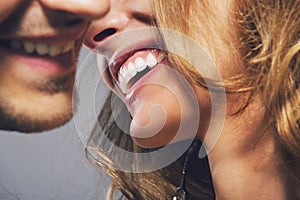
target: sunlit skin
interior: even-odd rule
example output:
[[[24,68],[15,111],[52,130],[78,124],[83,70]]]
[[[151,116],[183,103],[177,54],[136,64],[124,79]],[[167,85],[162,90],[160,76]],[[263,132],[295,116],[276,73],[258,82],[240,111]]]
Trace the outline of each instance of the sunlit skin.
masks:
[[[25,132],[37,132],[52,129],[65,123],[72,117],[72,97],[75,74],[75,69],[77,58],[85,32],[91,20],[102,16],[110,9],[109,1],[103,0],[68,0],[64,1],[56,0],[43,0],[35,1],[12,0],[0,2],[0,70],[0,129],[7,130]],[[49,54],[43,55],[37,55],[37,48],[35,53],[25,52],[25,41],[29,41],[34,44],[41,43],[48,46]],[[22,44],[24,49],[19,50],[11,48],[13,43]],[[56,53],[50,55],[50,44],[56,49]],[[62,50],[65,46],[65,51]]]

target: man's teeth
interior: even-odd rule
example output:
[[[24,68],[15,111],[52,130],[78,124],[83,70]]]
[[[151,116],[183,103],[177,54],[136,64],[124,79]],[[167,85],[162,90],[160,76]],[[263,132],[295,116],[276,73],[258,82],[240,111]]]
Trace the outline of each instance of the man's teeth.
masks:
[[[69,51],[74,48],[75,42],[73,42],[75,41],[60,45],[52,45],[44,43],[37,43],[30,41],[22,41],[12,40],[10,44],[10,47],[15,50],[19,51],[23,51],[28,54],[32,54],[35,53],[39,55],[44,56],[48,55],[52,57],[57,56],[61,54],[63,54]]]
[[[133,61],[135,62],[130,62],[126,65],[128,66],[122,66],[119,71],[118,79],[119,85],[121,89],[124,94],[126,93],[128,89],[127,86],[130,80],[137,75],[138,72],[142,72],[143,71],[148,67],[148,69],[152,69],[153,68],[165,58],[165,54],[166,53],[162,52],[156,58],[151,52],[147,55],[146,59],[140,58],[142,57],[138,57]]]

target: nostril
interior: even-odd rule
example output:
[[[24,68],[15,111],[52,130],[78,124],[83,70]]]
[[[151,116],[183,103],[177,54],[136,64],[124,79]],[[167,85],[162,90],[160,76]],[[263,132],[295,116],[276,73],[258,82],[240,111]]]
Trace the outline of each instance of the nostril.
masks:
[[[106,29],[98,34],[94,37],[94,41],[98,42],[103,40],[108,37],[116,33],[117,31],[117,30],[113,28],[110,28]]]

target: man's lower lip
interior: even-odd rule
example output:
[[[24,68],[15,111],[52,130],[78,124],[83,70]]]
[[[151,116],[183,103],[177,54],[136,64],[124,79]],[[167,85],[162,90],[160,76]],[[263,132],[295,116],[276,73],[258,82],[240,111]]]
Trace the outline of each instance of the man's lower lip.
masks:
[[[1,56],[9,57],[10,60],[15,63],[17,62],[21,64],[22,66],[41,72],[54,75],[62,73],[66,71],[68,71],[72,68],[75,68],[75,64],[76,60],[74,51],[72,50],[68,52],[54,57],[46,56],[41,56],[34,54],[30,54],[22,53],[5,49],[6,50],[0,50],[0,51],[4,51]]]

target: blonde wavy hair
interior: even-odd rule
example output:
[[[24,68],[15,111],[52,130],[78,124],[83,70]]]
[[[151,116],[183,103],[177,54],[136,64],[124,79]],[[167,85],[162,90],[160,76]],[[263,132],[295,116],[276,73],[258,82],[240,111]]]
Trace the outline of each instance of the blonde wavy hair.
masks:
[[[300,151],[300,57],[300,0],[276,0],[272,1],[264,0],[245,0],[235,1],[229,18],[230,22],[230,26],[223,24],[218,19],[218,11],[214,11],[208,1],[204,0],[197,0],[193,1],[187,0],[155,0],[155,8],[157,12],[158,23],[160,27],[169,28],[181,32],[194,39],[199,35],[199,31],[205,31],[205,35],[211,35],[202,44],[219,44],[208,50],[214,55],[213,48],[232,47],[233,51],[231,58],[239,59],[245,67],[245,72],[226,79],[224,82],[227,92],[232,93],[246,93],[250,94],[247,103],[242,107],[245,108],[250,101],[252,97],[258,94],[262,96],[268,121],[267,125],[273,127],[276,133],[275,137],[281,147],[283,160],[296,180],[300,181],[299,169],[297,169],[297,162],[299,165]],[[202,77],[190,66],[180,59],[173,58],[178,67],[192,75],[191,79],[203,87]],[[233,42],[227,39],[233,34],[237,39]],[[224,33],[222,36],[218,33]],[[199,30],[200,24],[202,28]]]
[[[248,94],[248,99],[241,110],[247,106],[253,96],[258,95],[262,96],[268,120],[268,126],[272,126],[276,133],[274,136],[277,140],[282,150],[282,159],[295,179],[300,180],[298,165],[300,156],[300,90],[299,86],[300,68],[299,64],[300,36],[300,0],[238,0],[233,6],[231,15],[227,24],[220,22],[217,11],[210,5],[208,0],[154,0],[158,25],[178,31],[196,39],[200,31],[205,34],[211,36],[206,38],[201,42],[215,58],[214,49],[221,49],[225,46],[230,47],[231,59],[236,60],[245,67],[245,72],[233,76],[223,81],[228,93],[237,93]],[[141,174],[132,174],[119,171],[110,158],[118,156],[118,152],[114,152],[114,145],[136,153],[146,151],[136,145],[129,136],[120,130],[112,116],[110,95],[99,117],[99,122],[103,130],[94,129],[89,141],[90,149],[97,153],[97,159],[87,151],[89,158],[102,168],[103,166],[113,179],[113,184],[129,199],[170,199],[174,193],[178,184],[182,166],[182,158],[164,169],[149,173]],[[191,169],[187,178],[189,199],[215,199],[214,192],[209,174],[194,174],[200,171]],[[205,86],[202,78],[193,67],[181,59],[171,57],[170,61],[176,63],[176,68],[187,76],[188,80],[192,81],[201,86]],[[109,137],[115,145],[103,144],[103,137]],[[210,170],[205,160],[199,166],[204,166],[203,171]],[[120,102],[118,110],[126,109]],[[232,44],[231,36],[237,39]],[[202,29],[198,30],[201,23]],[[195,158],[194,162],[200,162]]]

